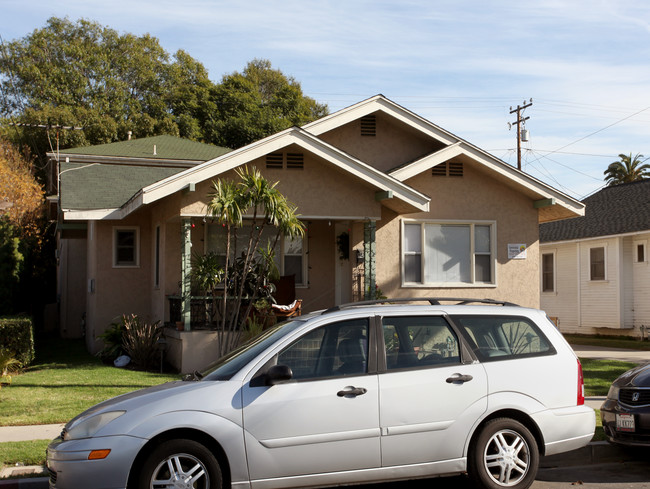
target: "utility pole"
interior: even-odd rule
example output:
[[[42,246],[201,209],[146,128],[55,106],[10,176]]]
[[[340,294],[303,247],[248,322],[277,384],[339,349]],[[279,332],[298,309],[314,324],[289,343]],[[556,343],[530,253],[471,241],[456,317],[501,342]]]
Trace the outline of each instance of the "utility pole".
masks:
[[[521,170],[521,151],[522,129],[520,126],[523,126],[524,122],[531,117],[522,118],[522,112],[528,107],[532,106],[533,101],[531,97],[528,103],[524,100],[523,105],[519,105],[514,109],[510,106],[510,114],[517,113],[517,119],[514,123],[517,127],[517,166],[518,170]],[[512,128],[513,124],[509,123],[509,128]],[[527,141],[527,137],[523,141]]]

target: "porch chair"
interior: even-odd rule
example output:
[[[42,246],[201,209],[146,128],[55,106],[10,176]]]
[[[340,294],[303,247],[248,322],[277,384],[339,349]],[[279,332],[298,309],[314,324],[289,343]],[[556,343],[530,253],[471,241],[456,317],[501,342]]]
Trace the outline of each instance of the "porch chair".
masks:
[[[295,275],[288,275],[286,276],[281,276],[279,280],[275,282],[276,288],[274,295],[276,303],[271,306],[273,312],[277,318],[287,318],[301,315],[301,311],[302,299],[296,299],[295,294]]]

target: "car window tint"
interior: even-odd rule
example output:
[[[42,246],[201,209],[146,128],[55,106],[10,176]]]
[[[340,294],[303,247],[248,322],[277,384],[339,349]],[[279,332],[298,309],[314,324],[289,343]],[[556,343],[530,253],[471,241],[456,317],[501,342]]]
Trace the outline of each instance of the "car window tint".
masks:
[[[488,316],[468,315],[466,316],[452,316],[452,320],[463,328],[479,359],[484,362],[510,359],[515,357],[548,355],[556,352],[548,340],[534,323],[527,318],[508,316]]]
[[[426,367],[447,364],[460,363],[460,359],[458,338],[444,318],[435,316],[415,316],[411,317],[383,317],[383,329],[387,369],[389,370],[405,368]]]
[[[367,373],[368,343],[368,319],[358,319],[329,324],[314,330],[306,334],[279,354],[277,364],[286,365],[292,369],[294,380],[306,380],[349,375],[361,375]]]

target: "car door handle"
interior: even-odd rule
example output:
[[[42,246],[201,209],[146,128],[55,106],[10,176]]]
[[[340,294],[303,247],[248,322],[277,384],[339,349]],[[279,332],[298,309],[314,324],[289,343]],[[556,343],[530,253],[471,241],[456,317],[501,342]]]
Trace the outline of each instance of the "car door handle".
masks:
[[[367,393],[367,389],[361,387],[357,387],[350,386],[346,387],[337,393],[338,398],[339,397],[345,397],[349,396],[354,397]]]
[[[445,380],[448,383],[462,383],[471,381],[474,378],[470,375],[455,374]]]

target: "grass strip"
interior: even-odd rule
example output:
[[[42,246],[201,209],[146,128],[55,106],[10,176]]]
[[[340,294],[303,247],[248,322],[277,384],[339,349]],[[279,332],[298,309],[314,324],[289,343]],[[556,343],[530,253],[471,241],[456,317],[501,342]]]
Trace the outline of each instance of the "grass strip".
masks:
[[[0,465],[5,466],[13,466],[17,464],[21,464],[26,466],[31,465],[44,465],[46,457],[46,449],[51,440],[30,440],[32,441],[9,442],[0,443]]]

